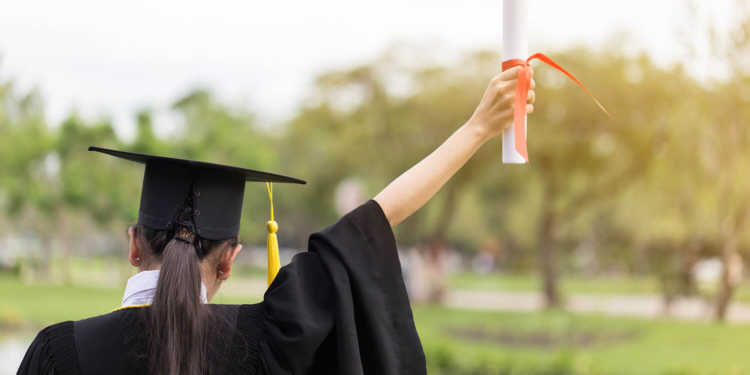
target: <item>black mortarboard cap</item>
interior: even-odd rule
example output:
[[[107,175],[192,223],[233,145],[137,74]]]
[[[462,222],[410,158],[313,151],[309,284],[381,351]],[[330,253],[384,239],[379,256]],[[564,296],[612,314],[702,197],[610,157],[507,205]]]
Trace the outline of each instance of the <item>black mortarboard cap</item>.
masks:
[[[202,238],[212,240],[223,240],[239,235],[242,206],[246,181],[305,184],[305,181],[271,173],[225,165],[107,149],[96,147],[89,147],[89,151],[99,152],[138,163],[145,164],[145,168],[138,219],[139,223],[149,228],[160,230],[172,229],[177,214],[188,193],[193,203],[193,217],[196,228],[196,235]]]

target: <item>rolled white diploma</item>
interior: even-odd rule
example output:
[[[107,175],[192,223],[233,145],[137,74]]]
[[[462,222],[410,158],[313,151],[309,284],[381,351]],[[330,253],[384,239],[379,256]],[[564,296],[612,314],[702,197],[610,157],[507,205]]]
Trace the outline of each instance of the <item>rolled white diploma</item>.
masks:
[[[528,57],[528,0],[503,0],[503,32],[502,55],[503,61],[514,59],[526,60]],[[514,124],[503,132],[502,138],[503,142],[503,164],[523,164],[527,162],[516,149],[515,140]],[[525,132],[524,139],[527,135],[525,122],[524,127]]]

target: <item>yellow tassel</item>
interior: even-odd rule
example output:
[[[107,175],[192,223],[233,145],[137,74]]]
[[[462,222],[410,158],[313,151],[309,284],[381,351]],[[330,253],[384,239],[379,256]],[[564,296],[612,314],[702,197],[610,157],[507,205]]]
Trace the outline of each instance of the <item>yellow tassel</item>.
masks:
[[[274,220],[273,206],[272,183],[266,182],[269,194],[271,211],[271,221],[267,221],[266,228],[269,234],[267,239],[268,261],[268,286],[270,286],[280,269],[280,264],[278,242],[276,233],[278,229],[278,225]]]

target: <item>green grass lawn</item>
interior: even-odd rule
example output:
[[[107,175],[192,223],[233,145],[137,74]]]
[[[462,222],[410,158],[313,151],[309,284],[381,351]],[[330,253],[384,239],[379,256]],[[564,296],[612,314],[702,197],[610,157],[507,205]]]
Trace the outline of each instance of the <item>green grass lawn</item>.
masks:
[[[482,374],[481,368],[496,369],[491,374],[633,374],[641,375],[692,374],[750,374],[750,359],[745,352],[750,338],[750,326],[720,325],[659,321],[647,321],[607,317],[596,315],[576,315],[563,312],[549,312],[532,314],[464,311],[419,307],[414,309],[415,319],[431,368],[430,373],[442,373],[440,369],[449,369],[448,373]],[[455,335],[456,328],[474,333],[475,337],[468,338]]]
[[[89,288],[83,287],[41,284],[24,284],[19,279],[11,277],[0,277],[0,311],[13,312],[22,315],[26,322],[36,326],[44,326],[57,322],[68,320],[76,320],[107,313],[121,305],[123,290]],[[244,300],[240,298],[224,297],[219,293],[212,302],[233,304],[258,302],[256,299]]]
[[[745,352],[750,336],[750,325],[715,325],[660,321],[646,321],[591,315],[576,315],[560,312],[530,313],[526,314],[446,310],[438,307],[414,307],[414,316],[426,352],[431,374],[454,375],[592,375],[596,374],[673,375],[683,374],[728,375],[750,374],[750,358]],[[50,285],[25,285],[15,278],[0,277],[0,311],[14,311],[32,324],[32,331],[44,325],[64,320],[79,319],[107,312],[120,305],[121,291]],[[231,298],[220,298],[219,303],[254,302]]]
[[[51,323],[67,320],[76,320],[95,315],[106,313],[119,306],[122,298],[122,291],[40,284],[26,285],[16,278],[2,277],[0,281],[0,308],[17,312],[21,314],[27,322],[37,325],[47,325]]]

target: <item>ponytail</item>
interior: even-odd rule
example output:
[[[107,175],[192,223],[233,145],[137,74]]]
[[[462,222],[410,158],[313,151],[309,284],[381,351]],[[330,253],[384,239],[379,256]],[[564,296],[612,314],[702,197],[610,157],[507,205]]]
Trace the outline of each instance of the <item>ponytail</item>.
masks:
[[[199,244],[185,228],[166,245],[162,254],[161,269],[155,294],[151,306],[143,310],[149,335],[150,374],[176,375],[180,374],[197,375],[207,373],[206,353],[207,339],[210,317],[210,310],[201,302],[201,268],[199,256],[193,243]]]
[[[196,236],[196,228],[191,219],[193,210],[188,199],[181,207],[181,211],[175,219],[175,228],[170,230],[154,230],[137,222],[136,232],[142,248],[145,263],[161,264],[158,282],[151,306],[140,309],[142,318],[148,332],[148,362],[149,373],[153,375],[201,375],[212,372],[207,354],[209,342],[223,321],[220,313],[215,314],[202,302],[202,285],[201,262],[210,256],[211,262],[220,259],[222,254],[213,254],[219,251],[224,252],[237,246],[240,241],[238,237],[221,240],[202,239]]]

